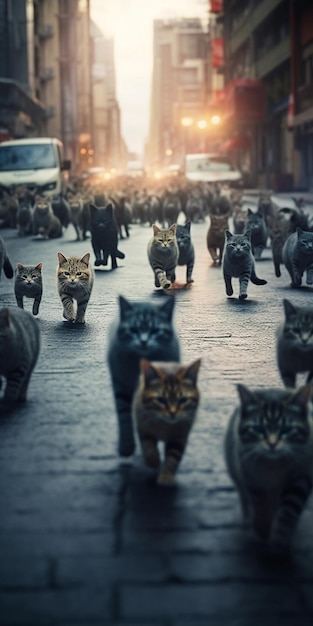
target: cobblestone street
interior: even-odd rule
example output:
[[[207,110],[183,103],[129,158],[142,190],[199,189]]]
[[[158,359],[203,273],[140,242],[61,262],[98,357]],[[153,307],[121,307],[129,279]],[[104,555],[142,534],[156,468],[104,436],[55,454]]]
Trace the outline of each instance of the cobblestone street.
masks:
[[[223,439],[227,423],[238,400],[236,382],[254,387],[282,386],[276,364],[275,331],[283,316],[283,297],[301,305],[312,302],[312,287],[291,291],[289,275],[283,266],[281,279],[275,277],[270,248],[256,265],[256,274],[269,282],[264,286],[249,285],[247,301],[238,301],[238,282],[234,280],[234,296],[227,299],[221,268],[213,266],[206,245],[207,223],[192,224],[191,232],[196,251],[193,287],[164,292],[155,289],[153,275],[147,259],[147,244],[153,232],[148,226],[132,225],[130,237],[118,243],[125,256],[116,270],[98,268],[84,328],[64,322],[56,285],[57,251],[67,256],[92,252],[90,240],[76,243],[71,225],[61,239],[42,241],[18,237],[15,230],[1,229],[12,265],[43,263],[44,292],[38,321],[42,338],[41,353],[29,386],[28,403],[0,421],[0,626],[310,626],[313,619],[313,508],[311,499],[297,529],[292,559],[281,562],[266,558],[254,537],[243,525],[238,497],[227,473],[223,456]],[[108,326],[118,313],[118,294],[132,301],[176,297],[174,319],[181,343],[183,363],[201,357],[199,380],[201,399],[198,416],[177,475],[177,485],[173,488],[156,487],[154,473],[143,465],[138,446],[132,465],[121,464],[117,452],[116,418],[106,358]],[[0,287],[1,306],[16,306],[12,281],[2,275]],[[185,267],[177,268],[177,281],[185,283]],[[30,300],[24,308],[32,309]]]

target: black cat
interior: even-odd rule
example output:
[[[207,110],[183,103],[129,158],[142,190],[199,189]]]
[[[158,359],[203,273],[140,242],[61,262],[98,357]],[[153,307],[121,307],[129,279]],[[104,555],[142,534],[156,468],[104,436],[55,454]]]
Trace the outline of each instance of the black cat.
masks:
[[[90,206],[90,223],[91,241],[94,253],[96,258],[94,266],[107,265],[109,256],[111,256],[112,269],[117,269],[117,263],[116,258],[124,259],[125,257],[124,253],[118,250],[118,228],[114,217],[113,208],[111,203],[104,207],[98,207],[91,203]]]
[[[190,232],[191,222],[187,221],[184,225],[177,225],[176,234],[177,242],[179,250],[178,265],[186,265],[186,280],[187,284],[191,283],[193,282],[192,275],[195,259],[195,254]]]

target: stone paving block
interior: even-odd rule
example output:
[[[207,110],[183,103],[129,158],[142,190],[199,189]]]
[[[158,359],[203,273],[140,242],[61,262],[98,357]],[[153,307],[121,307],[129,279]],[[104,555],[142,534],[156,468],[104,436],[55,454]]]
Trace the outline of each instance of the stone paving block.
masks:
[[[85,557],[86,555],[95,556],[107,556],[112,554],[114,550],[115,540],[115,535],[113,531],[91,532],[66,532],[52,533],[44,530],[41,532],[9,532],[0,534],[0,553],[5,562],[9,562],[11,559],[23,557],[33,558],[44,557],[58,558],[64,556],[76,556]]]
[[[13,558],[7,559],[0,559],[0,590],[7,589],[14,590],[12,589],[37,588],[41,588],[48,587],[50,581],[49,580],[50,562],[48,559],[38,558],[19,558],[15,556]],[[2,556],[3,558],[3,552],[1,551]]]

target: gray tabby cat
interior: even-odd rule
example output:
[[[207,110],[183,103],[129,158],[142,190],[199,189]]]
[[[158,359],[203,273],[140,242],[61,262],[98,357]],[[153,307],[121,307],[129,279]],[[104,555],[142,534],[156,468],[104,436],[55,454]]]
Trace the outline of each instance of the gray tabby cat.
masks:
[[[306,282],[309,286],[313,284],[313,232],[305,231],[304,232],[299,226],[294,234],[293,232],[287,239],[283,247],[282,254],[282,259],[285,266],[291,277],[291,287],[300,287],[302,283],[302,278],[305,271],[306,273]]]
[[[282,380],[286,387],[295,387],[297,374],[301,373],[308,372],[307,382],[311,381],[313,377],[313,306],[296,306],[286,299],[283,300],[285,316],[285,321],[277,328],[277,363]]]
[[[136,302],[132,303],[122,296],[119,296],[119,304],[120,312],[119,317],[112,324],[109,330],[109,341],[107,357],[112,383],[118,421],[119,437],[118,449],[121,456],[126,457],[133,454],[135,447],[132,419],[132,398],[138,382],[141,358],[160,361],[179,361],[180,357],[179,339],[174,329],[172,322],[175,299],[171,297],[166,299],[165,304],[159,305],[148,302]]]
[[[37,361],[40,349],[40,329],[37,322],[31,314],[17,307],[11,308],[5,307],[0,310],[0,375],[6,378],[6,385],[3,397],[0,401],[0,410],[9,409],[17,402],[25,402],[29,383],[31,375]]]
[[[12,265],[8,256],[5,243],[2,237],[0,237],[0,278],[1,280],[2,268],[4,272],[4,273],[7,278],[12,278],[14,274],[14,271]]]
[[[42,262],[36,265],[23,265],[19,262],[16,267],[14,285],[15,295],[17,304],[20,308],[24,308],[23,301],[24,297],[34,299],[32,310],[33,315],[38,315],[40,303],[42,298]]]
[[[247,289],[249,280],[257,285],[263,285],[267,284],[267,280],[259,279],[255,273],[255,264],[251,246],[251,231],[247,231],[242,234],[233,234],[228,230],[225,231],[226,243],[224,249],[222,263],[223,273],[227,296],[232,296],[233,292],[232,283],[232,277],[239,279],[239,300],[247,299]]]
[[[183,365],[179,363],[172,363],[152,362],[142,358],[140,363],[141,373],[133,401],[133,415],[139,438],[144,459],[147,466],[159,469],[157,484],[170,485],[175,482],[175,475],[183,456],[191,429],[195,420],[199,401],[199,391],[197,385],[197,378],[200,365],[200,359],[189,365]],[[164,442],[165,452],[164,459],[161,463],[158,447],[159,440]]]
[[[225,439],[225,457],[229,473],[238,490],[244,517],[250,521],[256,534],[263,540],[267,540],[272,552],[284,555],[288,553],[297,523],[311,492],[313,476],[313,427],[311,403],[311,385],[304,386],[295,391],[271,388],[255,390],[239,384],[238,389],[241,405],[234,411],[228,426]]]
[[[265,220],[261,212],[253,212],[249,207],[247,210],[247,215],[245,223],[245,230],[247,231],[251,230],[251,239],[252,251],[254,256],[256,260],[260,259],[263,252],[266,247],[268,235],[268,233],[266,225]]]
[[[187,221],[184,225],[177,225],[176,235],[179,252],[178,263],[179,267],[180,266],[186,265],[186,283],[190,285],[193,281],[192,274],[193,270],[195,261],[195,253],[193,243],[192,243],[190,230],[191,226],[191,222]]]
[[[156,225],[153,225],[153,236],[148,244],[148,257],[150,265],[154,273],[155,279],[155,287],[161,287],[164,289],[168,289],[175,280],[175,272],[179,256],[179,250],[176,235],[176,224],[172,224],[169,228],[160,228]]]
[[[63,316],[66,320],[80,324],[85,324],[85,314],[92,290],[94,279],[94,275],[93,270],[90,264],[90,253],[86,253],[82,258],[74,256],[66,258],[60,251],[58,254],[59,264],[57,271],[58,292],[63,306]]]

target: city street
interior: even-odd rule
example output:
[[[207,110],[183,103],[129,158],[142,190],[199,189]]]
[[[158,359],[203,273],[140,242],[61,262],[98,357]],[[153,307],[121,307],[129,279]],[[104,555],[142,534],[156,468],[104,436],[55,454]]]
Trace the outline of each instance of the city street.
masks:
[[[283,266],[281,279],[276,277],[269,247],[256,264],[256,274],[269,282],[264,286],[249,285],[247,301],[238,301],[239,284],[233,280],[234,297],[226,297],[221,267],[213,266],[206,245],[207,223],[192,224],[191,232],[196,252],[193,287],[164,292],[154,288],[154,279],[147,257],[147,244],[153,233],[149,226],[132,225],[129,239],[118,242],[126,258],[118,261],[118,269],[96,268],[94,288],[86,314],[86,326],[78,326],[64,321],[56,284],[57,251],[67,256],[89,253],[94,261],[90,240],[76,243],[74,229],[70,225],[61,239],[45,241],[19,237],[14,229],[1,229],[12,265],[43,263],[44,291],[38,318],[42,339],[40,356],[29,385],[28,403],[0,420],[0,626],[308,626],[313,621],[313,502],[312,498],[297,528],[292,559],[280,562],[266,558],[258,542],[243,525],[238,497],[227,473],[223,455],[223,440],[227,423],[238,400],[236,384],[240,382],[252,387],[282,386],[276,364],[275,330],[283,318],[283,297],[301,305],[312,303],[312,287],[291,290],[289,275]],[[201,356],[199,379],[201,398],[198,416],[181,463],[175,488],[156,486],[154,473],[143,465],[138,445],[132,464],[121,464],[117,452],[117,426],[106,356],[109,323],[118,314],[118,294],[130,299],[159,301],[171,297],[176,299],[174,317],[182,348],[182,361],[187,363]],[[2,274],[0,286],[0,306],[16,306],[13,283]],[[177,282],[184,284],[186,267],[177,268]],[[28,300],[24,307],[30,311],[32,302]]]

